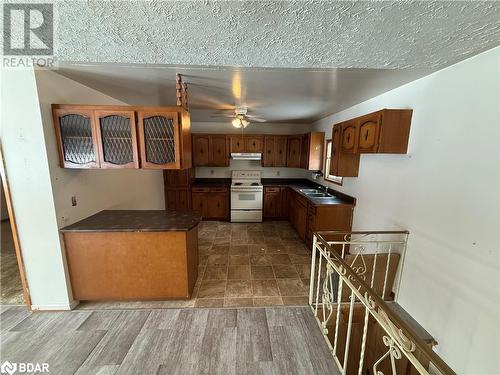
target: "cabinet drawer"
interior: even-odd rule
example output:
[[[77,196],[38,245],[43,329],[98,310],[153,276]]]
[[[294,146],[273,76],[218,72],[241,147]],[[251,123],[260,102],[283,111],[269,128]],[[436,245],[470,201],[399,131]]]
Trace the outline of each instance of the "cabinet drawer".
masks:
[[[192,192],[196,193],[200,193],[209,192],[210,190],[210,188],[202,187],[193,187],[192,190]]]
[[[228,191],[227,187],[216,187],[214,188],[210,188],[210,192],[224,192],[224,193]]]
[[[265,187],[265,192],[269,192],[270,193],[275,192],[275,193],[280,191],[280,187]]]

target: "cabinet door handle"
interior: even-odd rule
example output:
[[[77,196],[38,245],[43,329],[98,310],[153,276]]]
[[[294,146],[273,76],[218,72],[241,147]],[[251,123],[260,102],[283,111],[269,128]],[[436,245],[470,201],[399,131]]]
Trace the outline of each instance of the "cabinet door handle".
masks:
[[[350,134],[348,134],[347,138],[347,142],[351,141],[350,140]]]
[[[367,131],[366,130],[365,136],[365,140],[367,140],[369,132]]]

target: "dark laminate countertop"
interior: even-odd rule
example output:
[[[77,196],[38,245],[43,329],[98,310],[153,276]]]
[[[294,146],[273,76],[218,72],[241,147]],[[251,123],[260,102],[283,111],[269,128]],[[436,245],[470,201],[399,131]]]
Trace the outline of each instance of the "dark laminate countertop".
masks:
[[[336,196],[333,198],[315,198],[309,197],[302,193],[299,189],[310,188],[317,188],[321,185],[307,179],[301,178],[263,178],[261,181],[264,186],[273,186],[288,187],[300,194],[313,204],[316,206],[323,206],[343,204],[352,205],[356,205],[356,199],[353,197],[332,189],[328,189],[329,193]],[[193,183],[193,187],[229,187],[231,184],[231,178],[197,178]]]
[[[277,186],[288,187],[292,189],[296,192],[301,195],[309,201],[316,206],[324,206],[344,204],[349,205],[356,205],[356,200],[355,198],[335,190],[329,188],[328,191],[331,195],[332,194],[336,196],[332,198],[317,198],[309,197],[300,191],[300,189],[309,188],[317,188],[321,186],[314,182],[307,179],[295,179],[262,179],[262,184],[265,186]]]
[[[60,229],[61,232],[139,232],[176,231],[188,231],[198,225],[201,219],[199,215],[194,211],[182,212],[159,210],[104,210],[100,212],[75,223]]]

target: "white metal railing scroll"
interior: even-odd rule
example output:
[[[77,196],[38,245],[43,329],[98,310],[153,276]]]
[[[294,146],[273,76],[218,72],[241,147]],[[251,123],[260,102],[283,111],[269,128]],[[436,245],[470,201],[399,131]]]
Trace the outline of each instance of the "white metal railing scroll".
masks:
[[[408,231],[392,231],[376,232],[359,231],[355,232],[314,232],[309,297],[309,303],[330,348],[339,371],[344,375],[360,375],[371,374],[375,375],[420,374],[455,374],[451,368],[435,353],[429,345],[416,335],[412,328],[389,307],[388,302],[397,300],[402,271],[404,263],[408,235]]]

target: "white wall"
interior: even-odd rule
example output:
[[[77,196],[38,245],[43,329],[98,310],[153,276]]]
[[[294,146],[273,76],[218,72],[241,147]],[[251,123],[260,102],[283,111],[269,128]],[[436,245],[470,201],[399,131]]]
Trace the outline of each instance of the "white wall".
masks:
[[[309,174],[305,170],[297,168],[276,167],[278,168],[269,167],[263,168],[260,161],[230,160],[230,167],[197,167],[195,173],[197,178],[231,178],[231,170],[261,170],[263,178],[307,178]],[[252,123],[244,130],[244,134],[303,134],[311,131],[311,124],[263,123]],[[226,123],[212,122],[192,122],[192,133],[210,133],[233,134],[241,134],[241,130],[234,128],[228,119]]]
[[[1,69],[1,142],[20,241],[32,303],[36,307],[59,309],[68,309],[72,299],[67,288],[65,268],[58,230],[48,162],[36,89],[34,71],[26,69],[15,69],[7,70]]]
[[[164,199],[162,171],[156,170],[133,170],[129,169],[115,170],[108,169],[102,170],[88,170],[66,169],[59,167],[56,141],[52,119],[51,104],[97,104],[122,105],[126,104],[72,80],[50,71],[36,71],[36,80],[41,111],[50,172],[59,227],[65,226],[104,209],[164,209]],[[71,196],[77,196],[77,205],[73,207],[71,203]]]
[[[496,48],[328,117],[314,124],[315,129],[330,132],[334,123],[384,108],[413,108],[413,115],[408,155],[361,155],[359,178],[344,178],[344,186],[330,185],[357,198],[353,228],[367,230],[409,229],[410,233],[407,256],[401,287],[400,304],[440,342],[437,350],[456,372],[463,374],[497,374],[500,367],[499,355],[500,351],[500,238],[500,48]]]

